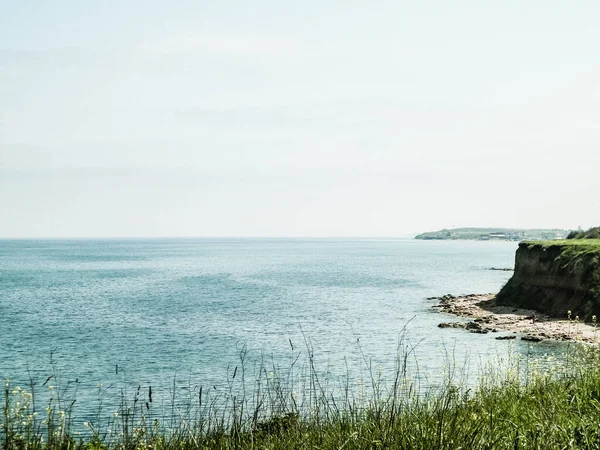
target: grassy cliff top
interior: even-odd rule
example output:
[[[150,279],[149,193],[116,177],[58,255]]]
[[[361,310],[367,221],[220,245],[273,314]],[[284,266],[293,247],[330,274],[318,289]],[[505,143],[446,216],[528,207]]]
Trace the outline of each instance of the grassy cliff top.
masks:
[[[560,240],[530,241],[523,241],[518,245],[522,248],[524,247],[528,249],[540,248],[544,250],[554,249],[560,252],[559,258],[568,263],[580,257],[591,255],[596,255],[600,256],[600,239],[564,239]]]
[[[600,227],[594,227],[584,231],[585,230],[572,231],[567,235],[565,239],[544,240],[540,241],[525,240],[523,244],[529,247],[537,245],[546,248],[554,246],[560,246],[568,248],[577,249],[581,251],[587,250],[596,252],[600,247]]]
[[[521,244],[529,246],[540,246],[546,248],[552,246],[574,247],[579,248],[592,248],[596,250],[600,250],[600,239],[562,239],[558,240],[527,240],[522,242]]]

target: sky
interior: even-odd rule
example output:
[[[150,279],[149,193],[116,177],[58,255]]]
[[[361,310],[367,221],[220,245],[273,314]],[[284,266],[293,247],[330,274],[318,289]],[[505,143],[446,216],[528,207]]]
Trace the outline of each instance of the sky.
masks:
[[[0,1],[0,237],[252,237],[392,237],[451,227],[585,228],[600,224],[600,34],[598,1],[518,0],[330,1],[305,0],[301,2],[264,1],[40,0]]]

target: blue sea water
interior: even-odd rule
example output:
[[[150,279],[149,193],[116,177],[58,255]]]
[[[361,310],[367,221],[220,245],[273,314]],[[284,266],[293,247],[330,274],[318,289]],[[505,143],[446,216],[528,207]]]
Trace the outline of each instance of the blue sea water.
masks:
[[[393,366],[401,336],[413,343],[420,371],[435,379],[451,353],[453,359],[473,373],[488,361],[506,354],[511,344],[516,352],[531,352],[531,345],[494,340],[495,334],[475,335],[458,330],[436,328],[439,322],[451,319],[433,308],[432,295],[497,292],[512,273],[488,270],[492,267],[513,267],[516,242],[424,241],[405,239],[107,239],[101,240],[0,240],[0,377],[11,379],[11,385],[26,385],[31,377],[39,384],[55,372],[63,384],[76,383],[80,414],[86,414],[85,400],[97,396],[97,386],[153,386],[157,396],[168,396],[173,383],[221,387],[238,363],[242,347],[250,359],[267,355],[275,361],[286,361],[292,348],[299,354],[311,347],[317,365],[332,376],[363,376],[366,364],[385,370]],[[552,351],[551,346],[536,346],[534,352]]]

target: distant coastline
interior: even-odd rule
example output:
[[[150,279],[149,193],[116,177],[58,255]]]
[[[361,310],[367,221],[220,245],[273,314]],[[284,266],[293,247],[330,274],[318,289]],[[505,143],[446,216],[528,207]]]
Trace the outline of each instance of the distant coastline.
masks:
[[[444,229],[436,231],[422,233],[414,237],[414,239],[427,240],[478,240],[487,241],[491,240],[510,241],[535,240],[543,240],[564,239],[568,234],[570,230],[556,229],[525,229],[503,228],[456,228],[454,229]]]

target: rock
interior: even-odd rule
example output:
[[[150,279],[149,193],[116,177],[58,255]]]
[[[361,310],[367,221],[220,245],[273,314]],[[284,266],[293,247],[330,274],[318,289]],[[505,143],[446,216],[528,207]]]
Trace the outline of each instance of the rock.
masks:
[[[486,329],[469,329],[468,331],[472,333],[482,334],[486,334],[490,331]]]
[[[487,334],[490,330],[482,327],[480,323],[474,322],[466,322],[468,323],[460,322],[443,322],[437,325],[440,328],[461,328],[473,333],[483,334]]]
[[[485,316],[487,317],[480,317],[473,320],[478,323],[483,323],[488,324],[490,323],[492,319],[490,316]]]
[[[508,335],[504,336],[498,336],[494,339],[499,340],[511,340],[516,339],[516,336],[514,335]]]
[[[525,341],[534,342],[538,342],[543,340],[543,338],[538,336],[529,335],[525,335],[521,337],[521,340]]]
[[[466,324],[461,322],[443,322],[437,325],[440,328],[466,328]]]
[[[481,324],[476,322],[468,322],[465,327],[466,330],[473,333],[485,334],[489,332],[489,330],[482,328]]]
[[[443,296],[438,298],[441,304],[447,304],[451,302],[453,300],[458,298],[450,294],[447,294]]]

